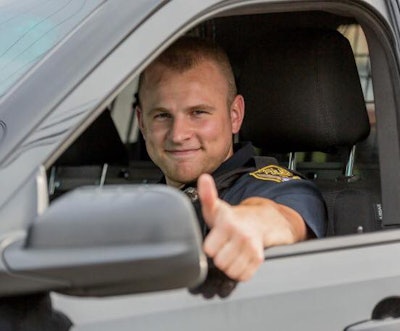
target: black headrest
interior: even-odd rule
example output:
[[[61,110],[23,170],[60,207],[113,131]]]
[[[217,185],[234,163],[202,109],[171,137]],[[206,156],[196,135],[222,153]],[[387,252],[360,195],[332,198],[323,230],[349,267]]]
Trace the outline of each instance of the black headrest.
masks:
[[[254,145],[270,152],[277,153],[300,151],[316,151],[333,152],[342,147],[350,147],[368,136],[370,128],[362,91],[352,50],[348,40],[335,30],[322,30],[305,29],[280,32],[266,36],[263,43],[250,49],[241,69],[238,82],[239,92],[244,95],[246,106],[246,113],[241,135],[242,139],[251,140]]]

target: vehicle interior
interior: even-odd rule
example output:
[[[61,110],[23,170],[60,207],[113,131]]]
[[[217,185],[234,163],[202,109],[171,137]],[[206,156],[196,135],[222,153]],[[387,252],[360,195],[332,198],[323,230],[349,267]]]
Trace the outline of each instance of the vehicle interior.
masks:
[[[252,141],[260,155],[273,156],[284,166],[302,173],[319,187],[326,202],[329,220],[327,236],[332,236],[370,232],[382,229],[382,205],[379,160],[371,69],[368,47],[361,25],[353,18],[320,11],[287,13],[246,14],[230,16],[221,15],[205,21],[185,33],[214,40],[226,50],[230,59],[236,76],[239,93],[243,94],[246,104],[245,123],[235,141]],[[137,79],[133,79],[91,125],[63,154],[48,170],[50,201],[81,185],[98,185],[148,183],[158,183],[161,173],[148,157],[135,117],[135,98]]]

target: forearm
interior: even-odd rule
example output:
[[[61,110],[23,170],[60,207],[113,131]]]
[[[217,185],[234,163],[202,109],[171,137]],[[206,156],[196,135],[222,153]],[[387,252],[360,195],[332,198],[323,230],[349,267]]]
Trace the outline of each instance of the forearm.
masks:
[[[289,244],[304,240],[307,238],[307,228],[303,219],[300,214],[291,208],[273,201],[272,200],[259,197],[252,197],[247,199],[246,199],[239,205],[237,207],[243,215],[247,215],[251,221],[255,223],[258,228],[262,231],[264,248],[277,245]]]

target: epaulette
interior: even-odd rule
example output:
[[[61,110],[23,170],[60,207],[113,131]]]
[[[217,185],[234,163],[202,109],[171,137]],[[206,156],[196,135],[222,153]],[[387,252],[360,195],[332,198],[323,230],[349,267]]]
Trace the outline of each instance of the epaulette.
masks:
[[[302,176],[288,169],[278,165],[269,165],[256,170],[248,174],[255,178],[261,180],[279,182],[284,182],[292,180],[297,180],[302,178]]]

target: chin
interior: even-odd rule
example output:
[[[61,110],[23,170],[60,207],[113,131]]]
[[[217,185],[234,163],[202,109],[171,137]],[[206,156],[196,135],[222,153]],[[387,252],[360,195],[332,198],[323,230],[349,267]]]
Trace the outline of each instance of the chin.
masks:
[[[174,180],[177,182],[181,183],[186,184],[197,181],[197,179],[201,174],[201,173],[197,175],[186,175],[178,176],[174,177]]]

